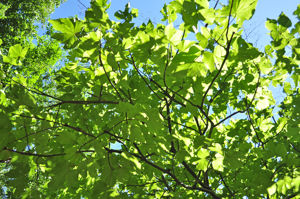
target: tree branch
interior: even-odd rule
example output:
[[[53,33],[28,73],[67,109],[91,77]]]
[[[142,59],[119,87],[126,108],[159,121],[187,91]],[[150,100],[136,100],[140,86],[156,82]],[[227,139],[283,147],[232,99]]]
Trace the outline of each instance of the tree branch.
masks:
[[[142,79],[150,90],[155,94],[158,99],[162,100],[162,98],[154,91],[150,85],[143,76],[140,72],[136,65],[134,60],[132,54],[130,53],[131,60],[134,68],[136,70],[138,74]]]
[[[98,100],[92,101],[87,101],[84,100],[80,101],[62,101],[58,103],[51,105],[48,107],[51,108],[57,106],[59,106],[65,104],[80,104],[84,105],[93,104],[119,104],[119,102],[115,101]]]
[[[192,190],[198,190],[209,194],[215,199],[222,199],[216,195],[212,190],[204,187],[192,187],[187,185],[182,182],[168,169],[166,169],[162,168],[154,163],[152,162],[154,161],[149,161],[142,153],[138,146],[134,143],[135,148],[138,150],[139,155],[134,153],[129,153],[132,155],[140,159],[151,166],[157,169],[173,178],[176,183],[181,186],[187,189]]]
[[[101,66],[102,66],[106,76],[109,82],[113,88],[116,92],[120,99],[123,101],[123,98],[118,91],[115,86],[110,79],[110,77],[109,77],[104,65],[101,57],[101,54],[102,44],[100,39],[100,43],[99,56],[99,62]]]
[[[229,55],[230,49],[230,45],[232,41],[233,37],[235,33],[234,32],[231,36],[230,40],[228,41],[226,49],[226,53],[221,65],[221,66],[211,82],[206,90],[202,99],[200,107],[201,107],[202,110],[204,103],[204,102],[209,91],[212,86],[216,80],[217,78],[220,74],[224,66]]]

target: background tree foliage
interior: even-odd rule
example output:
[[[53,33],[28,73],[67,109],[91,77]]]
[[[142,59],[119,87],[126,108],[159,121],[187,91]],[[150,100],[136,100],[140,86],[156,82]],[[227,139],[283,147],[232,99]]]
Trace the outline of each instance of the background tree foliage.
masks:
[[[3,64],[13,68],[20,65],[9,77],[1,67],[0,118],[0,160],[7,167],[1,170],[3,182],[14,198],[213,198],[288,198],[297,197],[300,182],[299,171],[299,79],[300,23],[293,24],[283,12],[277,19],[270,19],[266,22],[272,41],[262,52],[242,38],[243,22],[250,19],[254,12],[257,0],[232,0],[215,4],[206,0],[173,0],[162,9],[163,20],[169,25],[147,23],[137,26],[132,21],[139,13],[127,4],[124,10],[114,13],[118,21],[113,21],[106,12],[110,5],[104,0],[94,0],[86,11],[84,21],[77,18],[63,18],[50,21],[56,31],[51,37],[62,43],[68,54],[64,64],[45,74],[50,78],[43,79],[43,72],[31,74],[30,79],[22,72],[28,70],[21,65],[28,56],[26,47],[19,44],[11,47],[8,53],[2,56]],[[278,107],[269,86],[282,86],[286,98]],[[179,15],[183,21],[178,29],[173,24]],[[189,33],[194,33],[196,40],[187,40]],[[300,20],[300,5],[294,13]],[[203,24],[198,32],[198,24]],[[278,115],[273,109],[279,110]]]
[[[55,7],[59,6],[63,0],[38,0],[40,1],[32,0],[25,0],[27,1],[19,0],[0,0],[0,37],[6,46],[12,45],[21,41],[26,37],[36,32],[36,22],[40,22],[44,23],[52,12],[54,11]]]
[[[47,21],[49,17],[50,13],[54,11],[55,7],[59,6],[63,0],[43,0],[39,1],[31,0],[27,1],[17,0],[12,1],[6,0],[2,0],[0,3],[0,37],[1,51],[4,56],[1,58],[2,62],[2,73],[0,70],[0,76],[5,76],[9,78],[15,75],[16,72],[20,73],[26,78],[33,78],[32,84],[40,84],[41,81],[37,82],[36,78],[40,78],[43,74],[44,78],[49,71],[62,56],[62,52],[59,46],[59,43],[50,38],[50,33],[53,29]],[[45,32],[44,34],[38,33],[39,32]],[[46,27],[46,31],[42,29]]]
[[[62,57],[62,51],[58,42],[50,38],[51,27],[47,21],[49,14],[62,2],[59,0],[24,1],[16,0],[11,1],[7,0],[2,0],[0,3],[0,58],[0,78],[1,100],[0,104],[5,100],[5,96],[7,84],[14,77],[20,75],[24,78],[28,78],[27,81],[28,85],[42,86],[43,82],[49,80],[49,72],[54,69],[55,63]],[[0,182],[1,192],[1,198],[15,198],[16,193],[13,193],[14,187],[7,184],[10,179],[3,175],[6,172],[11,168],[11,164],[4,164],[5,160],[1,160]],[[1,133],[7,129],[1,125],[7,123],[6,119],[1,117],[0,120],[1,126],[0,124]],[[42,35],[37,33],[42,31],[42,28],[37,26],[38,22],[40,26],[47,26],[47,31]],[[2,116],[4,114],[2,104],[0,110]]]

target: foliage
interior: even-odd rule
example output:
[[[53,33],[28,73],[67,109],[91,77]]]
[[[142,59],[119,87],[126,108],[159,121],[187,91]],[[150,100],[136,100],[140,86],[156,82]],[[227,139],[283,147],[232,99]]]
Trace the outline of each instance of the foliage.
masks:
[[[16,75],[13,73],[20,73],[26,78],[31,78],[35,79],[31,81],[35,84],[41,84],[41,75],[45,76],[54,65],[62,56],[62,51],[58,42],[50,38],[49,35],[52,28],[46,21],[48,19],[49,15],[62,1],[60,0],[26,1],[18,1],[20,0],[10,1],[5,0],[0,2],[0,40],[2,57],[1,64],[2,71],[0,73],[3,77],[10,78]],[[39,36],[38,31],[43,31],[42,27],[47,25],[47,32]],[[39,21],[40,27],[36,26]],[[40,77],[40,81],[36,79]]]
[[[55,7],[59,5],[60,1],[9,1],[5,0],[0,2],[0,45],[1,49],[0,54],[0,92],[1,116],[4,114],[2,104],[5,100],[5,96],[7,84],[12,78],[20,75],[23,79],[27,78],[28,85],[42,86],[48,81],[50,80],[49,73],[54,68],[56,63],[62,56],[62,51],[58,42],[50,38],[47,32],[43,35],[39,35],[37,30],[38,26],[34,23],[46,24],[46,20]],[[12,168],[12,164],[6,164],[1,159],[0,168],[0,176],[1,198],[15,198],[13,192],[13,186],[9,185],[11,178],[7,178],[4,174],[9,172]],[[0,122],[2,124],[0,132],[8,130],[2,126],[7,121],[1,117]],[[48,25],[46,30],[51,31],[51,26]],[[42,27],[39,27],[39,31],[41,31]]]
[[[39,21],[43,23],[45,22],[49,15],[53,11],[55,7],[59,6],[63,0],[38,0],[40,1],[32,0],[25,0],[27,1],[19,0],[1,0],[0,5],[0,37],[5,45],[9,47],[10,46],[19,42],[24,38],[36,32],[36,27],[35,23]]]
[[[124,10],[115,13],[116,21],[111,20],[106,11],[109,7],[106,0],[94,0],[85,14],[85,19],[65,18],[50,21],[57,31],[51,35],[63,44],[68,54],[63,66],[47,75],[51,78],[36,85],[34,73],[31,80],[26,79],[22,73],[16,73],[11,77],[3,77],[0,95],[0,149],[0,159],[11,167],[3,171],[5,185],[16,198],[214,198],[292,198],[299,193],[299,106],[299,21],[293,26],[289,18],[282,13],[278,19],[268,19],[266,26],[270,31],[272,41],[262,52],[242,38],[243,22],[250,19],[255,9],[257,0],[232,0],[227,4],[214,5],[207,0],[173,0],[162,9],[163,19],[168,25],[148,23],[137,26],[132,21],[139,13],[127,4]],[[2,60],[12,65],[19,65],[27,55],[27,46],[14,45]],[[277,105],[269,85],[284,87],[285,100]],[[174,27],[178,15],[183,18],[179,28]],[[195,33],[196,40],[187,40],[188,33]],[[299,5],[294,13],[299,19],[300,9]],[[201,23],[205,23],[198,32],[197,27]]]

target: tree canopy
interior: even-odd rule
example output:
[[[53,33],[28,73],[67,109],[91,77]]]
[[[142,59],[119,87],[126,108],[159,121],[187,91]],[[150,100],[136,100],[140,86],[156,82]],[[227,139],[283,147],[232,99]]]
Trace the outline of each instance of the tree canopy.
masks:
[[[283,13],[276,19],[268,19],[265,26],[270,32],[271,41],[263,50],[259,50],[243,38],[243,22],[252,18],[258,0],[232,0],[228,2],[203,0],[173,0],[162,8],[162,24],[155,24],[150,21],[137,26],[132,20],[138,16],[138,10],[126,5],[124,10],[116,11],[114,21],[107,11],[110,5],[106,0],[92,0],[84,18],[62,18],[49,21],[55,30],[47,40],[52,49],[59,49],[54,40],[60,43],[66,56],[59,65],[53,63],[61,56],[53,52],[52,62],[39,68],[36,59],[47,60],[52,53],[36,53],[37,58],[28,59],[28,46],[21,42],[13,45],[1,55],[0,70],[0,153],[2,197],[25,198],[234,198],[289,198],[298,197],[300,184],[299,169],[300,146],[299,141],[299,107],[300,21],[295,24]],[[277,86],[285,96],[284,101],[277,103],[272,88]],[[300,4],[293,13],[300,20]]]
[[[1,0],[0,5],[0,37],[2,41],[6,46],[14,44],[21,41],[28,36],[36,32],[36,27],[35,23],[40,22],[45,23],[49,16],[52,11],[65,0],[39,0],[38,2],[34,0],[25,0],[27,1],[19,0]]]

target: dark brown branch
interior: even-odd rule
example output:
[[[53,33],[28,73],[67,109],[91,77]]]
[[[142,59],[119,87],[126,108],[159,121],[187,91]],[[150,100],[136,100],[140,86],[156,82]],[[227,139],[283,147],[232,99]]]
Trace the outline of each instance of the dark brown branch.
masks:
[[[168,89],[173,92],[172,89],[171,89],[167,87],[165,91],[156,81],[154,81],[151,77],[150,82],[153,82],[161,91],[164,95],[171,99],[172,97],[172,100],[183,107],[186,107],[186,105],[179,101],[175,99],[175,96],[171,96],[168,91],[167,89]],[[184,97],[180,96],[178,97],[184,98],[185,101],[186,99]],[[175,94],[179,95],[176,93],[175,92],[175,91],[174,92]]]
[[[147,81],[140,72],[136,65],[134,60],[132,54],[130,53],[132,64],[134,68],[137,72],[138,74],[142,79],[150,90],[155,94],[158,99],[162,100],[162,98],[155,92]]]
[[[190,127],[184,124],[179,123],[173,120],[170,121],[175,124],[176,124],[191,130],[197,132],[198,134],[199,131],[198,130],[193,128],[194,127]]]
[[[19,151],[11,149],[5,147],[3,150],[9,151],[15,153],[17,153],[23,155],[29,156],[44,157],[51,157],[62,156],[66,155],[65,153],[51,154],[39,154],[28,152]]]
[[[197,179],[200,179],[200,176],[202,171],[200,170],[199,170],[197,175]],[[198,183],[196,179],[193,186],[194,187],[196,187]]]
[[[82,133],[83,134],[91,137],[96,138],[96,136],[91,134],[90,134],[82,129],[78,127],[76,127],[66,124],[53,121],[45,119],[46,118],[42,118],[35,116],[28,116],[21,114],[17,114],[15,115],[27,118],[33,118],[39,120],[47,121],[55,124],[61,125],[61,126],[69,128]]]
[[[275,119],[273,115],[272,118],[272,119],[275,125],[276,124],[277,126],[277,121]]]
[[[192,175],[195,180],[195,183],[198,183],[203,187],[210,189],[209,187],[202,183],[198,176],[196,174],[189,166],[184,160],[182,163],[186,170]]]
[[[225,181],[221,173],[219,175],[221,179],[221,180],[228,191],[233,198],[234,196],[234,194]]]
[[[63,127],[61,126],[53,126],[55,127],[51,127],[39,130],[40,131],[36,131],[32,133],[28,133],[28,135],[23,136],[23,137],[15,139],[15,140],[11,142],[14,142],[19,141],[30,136],[35,135],[48,130]]]
[[[207,186],[209,186],[208,171],[208,170],[207,170],[203,172],[203,176],[204,184]]]
[[[121,137],[122,136],[118,136],[114,134],[109,132],[110,131],[105,130],[104,133],[105,133],[117,139],[117,140],[121,139],[122,140],[131,141],[129,139]]]
[[[228,119],[239,113],[243,113],[246,111],[237,111],[231,114],[225,118],[221,120],[221,121],[214,125],[214,127],[215,127],[222,123]]]
[[[103,69],[108,80],[111,85],[116,92],[120,99],[123,101],[123,98],[118,91],[115,86],[112,82],[107,72],[103,63],[101,55],[102,45],[101,41],[100,39],[100,43],[99,56],[99,62],[101,66],[102,68],[103,66]]]
[[[201,127],[199,123],[198,119],[195,115],[194,118],[194,119],[196,123],[198,130],[199,134],[202,135]]]
[[[116,104],[120,103],[116,101],[98,100],[92,101],[87,101],[83,100],[81,101],[61,101],[61,102],[48,106],[51,108],[57,106],[59,106],[65,104],[80,104],[84,105],[93,104]]]
[[[234,32],[231,36],[230,40],[228,41],[226,49],[226,53],[221,65],[221,66],[211,82],[206,90],[202,99],[200,107],[201,107],[202,110],[203,108],[204,102],[209,91],[216,80],[220,74],[224,66],[229,55],[230,49],[230,45],[232,41],[233,37],[235,33]]]
[[[156,86],[158,88],[166,95],[169,97],[170,97],[169,93],[167,93],[167,91],[163,89],[161,85],[160,85],[154,80],[152,80],[154,79],[150,77],[150,82],[153,82]]]
[[[254,125],[253,121],[249,112],[249,108],[251,107],[257,93],[258,88],[260,84],[260,80],[261,76],[259,67],[255,64],[255,66],[256,66],[259,73],[258,80],[254,94],[251,101],[249,105],[247,105],[247,99],[245,100],[246,106],[246,111],[249,118],[249,119],[251,126],[253,129],[257,138],[257,139],[261,144],[262,148],[264,148],[264,143],[259,136],[258,133],[255,128]]]
[[[36,89],[32,90],[34,89],[30,89],[26,87],[20,83],[16,81],[12,80],[14,82],[18,84],[28,91],[36,94],[48,97],[59,101],[63,101],[58,98],[45,93]]]
[[[166,180],[162,174],[162,181],[165,185],[167,187],[168,191],[172,191],[172,189],[168,184]]]
[[[88,7],[79,0],[76,0],[86,9],[88,9]]]
[[[203,109],[202,107],[196,104],[195,104],[191,101],[187,99],[181,95],[177,92],[172,90],[169,88],[171,92],[172,92],[174,93],[185,101],[189,103],[193,106],[199,109],[200,111],[206,118],[209,123],[212,124],[212,127],[214,123],[212,121]],[[184,104],[182,105],[185,107],[186,107]],[[204,130],[203,132],[205,132]]]
[[[170,114],[170,108],[171,100],[169,103],[165,97],[165,99],[167,112],[167,116],[165,117],[167,117],[168,127],[169,134],[172,135],[172,128]]]
[[[106,147],[105,146],[105,150],[109,153],[119,153],[119,154],[124,152],[121,150],[110,149]]]
[[[234,0],[232,0],[231,3],[231,5],[228,18],[228,22],[226,32],[226,38],[228,42],[228,35],[230,23],[231,14],[234,2]]]
[[[165,98],[167,112],[167,116],[165,117],[167,117],[168,129],[170,135],[172,136],[172,127],[170,113],[170,106],[172,102],[172,98],[171,97],[170,102],[167,102],[169,101]],[[170,152],[175,154],[176,152],[176,151],[173,140],[172,139],[171,144]]]
[[[69,124],[62,124],[62,126],[69,128],[82,133],[83,134],[91,137],[96,138],[96,136],[88,133],[81,129],[81,128],[68,125]]]
[[[222,199],[216,195],[212,190],[204,187],[192,187],[185,184],[178,179],[169,169],[165,169],[159,166],[154,163],[152,162],[154,161],[149,161],[142,153],[138,146],[134,143],[135,148],[138,150],[138,154],[133,153],[129,153],[132,155],[140,159],[151,166],[157,169],[173,178],[176,183],[177,184],[187,189],[192,190],[198,190],[209,194],[215,199]]]
[[[251,126],[253,129],[255,133],[256,137],[260,144],[261,143],[262,144],[262,148],[264,148],[264,143],[259,136],[258,133],[255,128],[254,125],[253,121],[251,117],[248,109],[247,108],[247,112],[249,119],[249,123],[250,121]]]
[[[167,57],[166,62],[163,73],[163,81],[164,85],[166,88],[166,93],[168,89],[168,87],[166,81],[166,71],[169,64],[170,58],[170,43],[169,46],[167,50]]]

